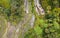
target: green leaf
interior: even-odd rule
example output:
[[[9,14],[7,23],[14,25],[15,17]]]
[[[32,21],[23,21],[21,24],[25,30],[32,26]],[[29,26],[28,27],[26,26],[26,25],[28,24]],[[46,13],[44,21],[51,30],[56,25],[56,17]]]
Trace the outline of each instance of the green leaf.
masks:
[[[44,20],[42,19],[38,20],[41,22],[39,23],[44,23]]]
[[[56,22],[53,23],[55,28],[58,29],[59,29],[59,24]]]
[[[40,19],[39,21],[40,25],[44,25],[45,23],[43,19]]]
[[[0,4],[4,7],[6,8],[10,8],[10,0],[0,0]]]
[[[55,30],[54,29],[50,29],[50,32],[55,32]]]
[[[34,29],[37,35],[42,34],[42,30],[39,26],[35,26]]]
[[[48,27],[48,24],[44,24],[44,27]]]

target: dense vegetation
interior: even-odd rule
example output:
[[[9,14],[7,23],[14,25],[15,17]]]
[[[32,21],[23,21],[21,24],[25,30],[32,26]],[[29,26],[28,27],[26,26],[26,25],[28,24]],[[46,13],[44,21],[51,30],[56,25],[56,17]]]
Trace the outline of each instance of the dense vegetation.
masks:
[[[45,14],[44,15],[38,15],[37,12],[36,13],[35,6],[34,6],[34,0],[28,0],[28,2],[31,4],[29,5],[29,12],[32,15],[33,14],[35,15],[34,27],[29,29],[27,32],[24,33],[24,36],[23,36],[24,38],[60,38],[60,0],[39,0],[39,2],[44,10],[45,11]],[[12,26],[14,26],[17,27],[19,22],[23,19],[24,16],[26,15],[26,11],[24,10],[24,0],[0,0],[0,37],[3,36],[4,33],[5,33],[5,31],[8,25],[7,25],[7,22],[10,22],[12,24]],[[27,27],[28,23],[25,23],[24,25]],[[22,37],[20,37],[20,34],[18,35],[19,37],[18,38],[22,38]],[[28,18],[28,17],[27,17]],[[22,24],[23,24],[23,23]],[[28,28],[27,29],[28,29]],[[20,32],[20,31],[19,31]]]
[[[36,13],[35,15],[36,17],[35,24],[34,28],[29,30],[26,35],[25,38],[60,38],[60,30],[59,32],[60,28],[60,8],[59,4],[60,6],[59,0],[40,0],[40,2],[45,11],[45,15],[43,16],[36,16]],[[35,12],[34,11],[34,13],[35,13]]]

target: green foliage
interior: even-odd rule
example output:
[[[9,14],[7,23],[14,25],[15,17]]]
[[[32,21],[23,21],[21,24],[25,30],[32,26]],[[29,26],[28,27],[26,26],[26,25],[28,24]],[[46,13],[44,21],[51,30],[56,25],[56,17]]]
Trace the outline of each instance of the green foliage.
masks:
[[[60,10],[58,0],[40,0],[40,3],[44,9],[46,13],[45,16],[41,17],[43,16],[38,16],[34,10],[35,18],[36,18],[35,21],[35,25],[33,29],[34,29],[33,32],[34,30],[36,34],[35,34],[37,37],[38,38],[59,38],[60,36],[60,30],[59,32],[60,28]],[[33,10],[32,9],[32,11],[33,11]],[[39,34],[40,34],[41,35],[39,35]],[[38,35],[38,36],[37,36],[37,35]]]
[[[42,34],[42,30],[38,25],[34,27],[34,29],[37,35]]]
[[[3,17],[5,16],[0,16],[0,38],[3,36],[6,30],[7,24],[7,20]]]
[[[10,8],[10,0],[0,0],[0,6],[3,6],[5,8]]]
[[[29,5],[29,12],[32,12],[30,13],[35,15],[35,19],[34,26],[33,28],[28,30],[24,35],[25,35],[24,38],[60,38],[60,0],[39,0],[39,1],[43,8],[45,12],[45,15],[41,16],[43,15],[38,15],[36,12],[34,4],[34,0],[28,0],[31,5]],[[8,21],[12,23],[13,25],[17,25],[22,19],[25,14],[24,7],[24,0],[0,0],[0,36],[1,38],[2,34],[4,34],[6,28],[7,22]],[[26,25],[27,25],[27,24],[26,23]],[[2,31],[3,31],[3,32],[2,33]],[[19,38],[20,38],[20,37],[19,36]]]
[[[17,22],[21,22],[20,21],[24,15],[25,14],[24,9],[24,5],[22,4],[24,4],[23,0],[14,0],[16,1],[12,0],[0,0],[0,15],[4,15],[4,16],[7,20],[8,21],[12,22],[11,23],[15,25],[19,23]]]
[[[36,38],[36,34],[34,30],[35,29],[30,29],[29,31],[24,34],[27,34],[23,37],[26,38]]]

